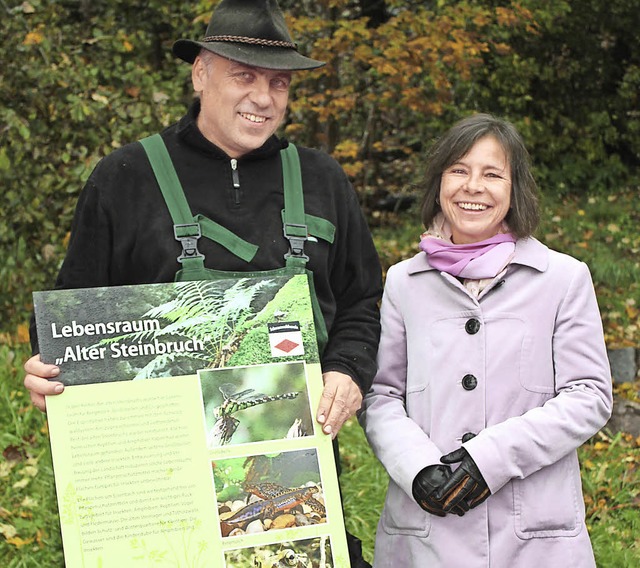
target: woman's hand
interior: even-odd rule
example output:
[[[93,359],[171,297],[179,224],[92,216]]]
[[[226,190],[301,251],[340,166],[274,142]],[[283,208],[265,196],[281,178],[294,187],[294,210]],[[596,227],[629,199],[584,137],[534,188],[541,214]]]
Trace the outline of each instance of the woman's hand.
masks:
[[[442,500],[437,500],[434,496],[440,487],[443,486],[452,475],[450,467],[443,465],[432,465],[424,468],[418,473],[413,482],[412,489],[412,493],[414,498],[421,508],[433,515],[444,517],[448,511],[445,511]],[[458,506],[454,507],[451,511],[460,516],[464,515],[465,511],[465,503],[463,502]]]
[[[443,511],[449,512],[457,507],[466,506],[471,509],[477,506],[489,497],[491,493],[477,465],[465,448],[462,447],[441,457],[441,462],[448,464],[460,462],[460,466],[455,470],[451,476],[440,488],[436,494],[434,499],[444,502]]]

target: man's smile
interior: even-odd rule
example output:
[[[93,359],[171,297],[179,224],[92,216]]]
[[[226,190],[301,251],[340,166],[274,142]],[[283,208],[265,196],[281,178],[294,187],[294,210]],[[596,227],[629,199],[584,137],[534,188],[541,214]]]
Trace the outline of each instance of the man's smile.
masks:
[[[267,122],[268,118],[264,116],[259,116],[251,113],[247,113],[241,112],[238,114],[244,118],[252,122],[257,123],[262,123]]]

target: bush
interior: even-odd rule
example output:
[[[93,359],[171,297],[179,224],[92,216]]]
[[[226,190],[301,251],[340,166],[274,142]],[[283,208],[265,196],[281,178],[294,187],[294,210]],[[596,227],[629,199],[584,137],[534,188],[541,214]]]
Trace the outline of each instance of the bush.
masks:
[[[531,149],[543,187],[559,193],[606,191],[631,184],[640,162],[640,122],[637,108],[640,89],[640,56],[635,34],[640,24],[640,14],[633,0],[502,0],[421,2],[416,0],[358,1],[281,0],[301,52],[328,62],[324,68],[296,75],[284,134],[297,142],[323,148],[335,155],[353,181],[373,225],[385,219],[375,209],[399,209],[416,198],[424,149],[459,117],[481,109],[508,117],[519,127]],[[119,146],[159,130],[181,117],[191,97],[188,65],[174,59],[169,49],[177,37],[198,37],[205,30],[213,4],[200,0],[178,3],[120,0],[31,0],[5,8],[0,73],[0,121],[4,126],[0,157],[3,197],[0,207],[0,317],[4,331],[28,320],[31,290],[51,288],[63,256],[78,192],[98,159]]]

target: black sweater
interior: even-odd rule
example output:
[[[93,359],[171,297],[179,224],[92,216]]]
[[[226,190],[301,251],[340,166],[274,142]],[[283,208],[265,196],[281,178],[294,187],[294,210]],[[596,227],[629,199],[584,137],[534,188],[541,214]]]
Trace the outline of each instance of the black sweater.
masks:
[[[56,288],[75,288],[170,282],[181,267],[176,259],[182,250],[173,235],[173,223],[143,149],[138,142],[120,148],[99,162],[80,195],[72,227],[68,251],[56,282]],[[304,249],[311,259],[307,265],[314,275],[314,285],[329,334],[329,340],[322,359],[323,371],[336,370],[351,375],[365,393],[373,380],[379,332],[378,300],[381,294],[381,272],[378,257],[355,193],[340,166],[327,154],[299,146],[306,213],[326,219],[336,227],[335,242],[307,242]],[[195,122],[200,106],[196,102],[183,119],[160,133],[170,154],[193,214],[202,213],[260,249],[249,264],[209,239],[201,238],[197,244],[208,268],[229,271],[269,270],[283,266],[288,243],[283,236],[281,212],[283,208],[282,172],[279,151],[287,142],[273,136],[260,148],[237,160],[239,188],[234,188],[230,158],[201,134]],[[37,351],[37,341],[32,325],[32,343]]]

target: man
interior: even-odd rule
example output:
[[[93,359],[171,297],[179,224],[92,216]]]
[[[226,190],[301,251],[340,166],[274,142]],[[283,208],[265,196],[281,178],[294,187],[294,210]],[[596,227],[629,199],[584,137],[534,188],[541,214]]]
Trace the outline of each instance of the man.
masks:
[[[258,249],[251,258],[240,258],[225,244],[201,237],[196,244],[207,268],[239,272],[269,270],[284,266],[284,256],[292,252],[290,243],[283,235],[283,195],[280,150],[289,144],[274,135],[286,113],[292,71],[321,67],[323,63],[301,55],[292,41],[276,0],[223,0],[215,10],[202,41],[180,40],[173,45],[173,54],[192,64],[192,84],[198,97],[182,120],[160,133],[193,213],[204,215],[232,234],[232,238]],[[306,213],[328,221],[336,232],[304,241],[304,249],[329,339],[321,358],[325,391],[316,414],[324,432],[334,438],[345,421],[358,410],[374,376],[379,327],[377,303],[381,294],[381,276],[378,258],[354,192],[340,166],[325,153],[299,147]],[[173,281],[180,266],[181,241],[174,236],[172,219],[142,145],[134,142],[117,150],[97,164],[80,196],[73,223],[67,255],[57,279],[56,288],[96,287]],[[54,380],[60,369],[41,362],[38,354],[25,362],[25,385],[35,406],[45,411],[45,396],[62,393],[63,385]],[[359,543],[351,541],[352,566],[367,566],[359,555]],[[36,354],[38,340],[32,332],[32,343]]]

